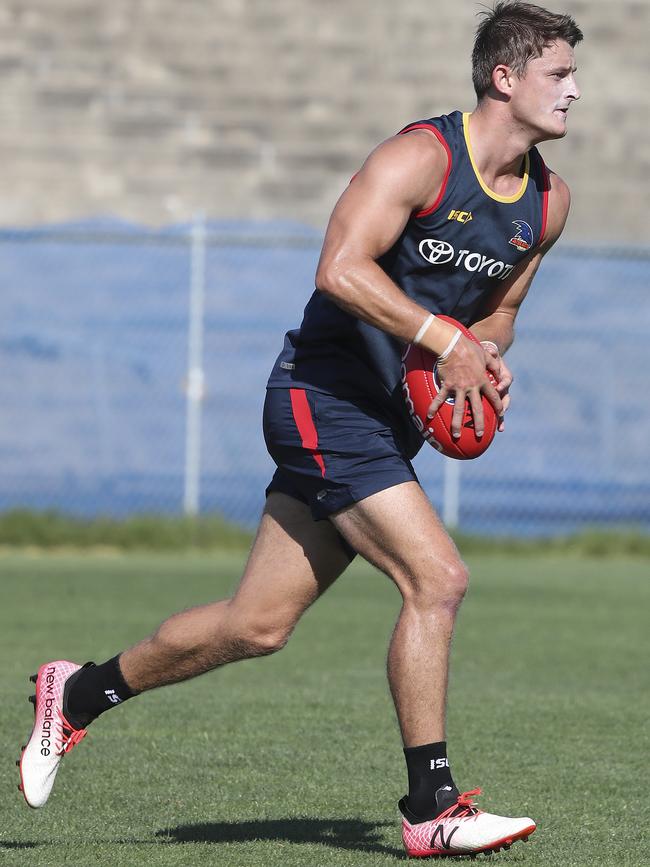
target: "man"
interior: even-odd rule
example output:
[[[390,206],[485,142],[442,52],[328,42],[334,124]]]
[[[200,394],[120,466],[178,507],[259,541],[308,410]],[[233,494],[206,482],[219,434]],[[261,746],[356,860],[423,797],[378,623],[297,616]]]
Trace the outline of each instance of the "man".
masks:
[[[86,726],[103,712],[144,691],[195,676],[235,660],[271,653],[283,647],[302,613],[337,579],[357,552],[387,574],[400,590],[403,602],[388,654],[388,676],[403,740],[410,789],[400,802],[405,847],[410,855],[467,854],[498,849],[532,833],[536,824],[528,818],[511,819],[477,811],[470,798],[481,790],[459,794],[450,771],[445,739],[445,713],[449,646],[456,614],[468,583],[465,566],[418,483],[410,461],[423,442],[407,416],[400,389],[400,354],[414,340],[440,357],[441,392],[430,408],[431,416],[446,397],[455,398],[453,430],[458,436],[465,400],[470,403],[478,436],[483,432],[482,393],[490,400],[502,424],[512,377],[501,357],[513,340],[513,322],[543,256],[562,232],[569,206],[569,190],[560,178],[547,172],[534,144],[565,136],[568,108],[578,98],[573,49],[583,36],[572,19],[523,2],[500,2],[480,23],[473,53],[473,79],[479,103],[471,114],[455,113],[413,124],[375,148],[337,204],[329,224],[311,298],[300,329],[289,332],[269,380],[264,417],[265,439],[278,468],[267,491],[267,502],[241,583],[232,598],[173,615],[150,637],[100,666],[59,661],[43,664],[36,679],[36,722],[20,764],[24,797],[33,808],[46,802],[62,755],[83,738]],[[470,327],[483,345],[468,340],[434,314],[447,313]],[[495,374],[496,388],[485,377],[486,365]]]

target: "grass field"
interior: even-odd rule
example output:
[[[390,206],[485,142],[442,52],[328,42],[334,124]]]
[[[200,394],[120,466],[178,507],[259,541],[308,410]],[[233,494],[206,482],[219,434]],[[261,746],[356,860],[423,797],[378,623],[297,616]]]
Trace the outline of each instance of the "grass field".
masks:
[[[97,865],[315,867],[322,865],[386,865],[403,861],[395,801],[404,793],[403,757],[384,676],[385,647],[398,607],[398,596],[387,580],[362,563],[355,565],[303,620],[287,648],[275,657],[238,664],[186,684],[151,693],[107,714],[91,727],[88,739],[66,759],[50,802],[41,812],[29,811],[17,790],[18,774],[13,762],[31,727],[28,675],[48,658],[105,659],[152,629],[169,612],[227,594],[238,577],[242,556],[233,553],[218,555],[4,555],[0,557],[2,679],[0,864],[45,867]],[[482,785],[484,808],[537,818],[539,829],[530,842],[493,857],[495,862],[537,865],[648,865],[648,636],[648,560],[488,556],[470,562],[474,580],[461,614],[454,647],[448,737],[455,778],[464,789]]]

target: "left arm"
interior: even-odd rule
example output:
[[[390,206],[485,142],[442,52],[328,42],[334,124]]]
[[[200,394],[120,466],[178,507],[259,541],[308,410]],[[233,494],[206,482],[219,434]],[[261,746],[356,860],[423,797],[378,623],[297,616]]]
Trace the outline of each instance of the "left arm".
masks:
[[[491,341],[496,344],[502,356],[514,341],[514,322],[520,306],[524,299],[543,258],[559,237],[564,227],[568,214],[570,203],[569,189],[563,180],[551,172],[546,234],[541,247],[529,258],[516,267],[497,293],[492,294],[482,312],[481,319],[471,326],[471,331],[481,340]]]
[[[530,257],[513,270],[512,274],[498,292],[491,296],[482,312],[482,316],[470,329],[481,342],[485,341],[484,348],[489,357],[496,359],[500,366],[497,390],[502,397],[505,410],[509,402],[508,390],[512,382],[512,375],[501,357],[511,345],[514,339],[514,325],[517,314],[544,256],[559,237],[565,225],[570,205],[570,191],[560,176],[550,173],[550,186],[546,235],[540,248]],[[503,419],[500,419],[499,430],[503,430]]]

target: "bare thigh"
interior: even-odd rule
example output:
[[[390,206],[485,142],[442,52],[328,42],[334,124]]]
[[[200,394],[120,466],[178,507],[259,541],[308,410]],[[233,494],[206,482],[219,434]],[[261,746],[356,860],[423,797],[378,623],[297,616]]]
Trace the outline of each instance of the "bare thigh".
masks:
[[[349,564],[349,556],[343,549],[337,530],[327,521],[314,521],[309,508],[299,501],[281,493],[272,493],[268,497],[256,538],[239,585],[230,603],[230,615],[259,623],[272,621],[274,627],[290,631],[301,615],[339,576]]]
[[[379,492],[342,510],[330,519],[332,523],[353,547],[367,560],[390,576],[405,596],[412,592],[444,590],[461,562],[459,553],[425,494],[416,482],[406,482]]]

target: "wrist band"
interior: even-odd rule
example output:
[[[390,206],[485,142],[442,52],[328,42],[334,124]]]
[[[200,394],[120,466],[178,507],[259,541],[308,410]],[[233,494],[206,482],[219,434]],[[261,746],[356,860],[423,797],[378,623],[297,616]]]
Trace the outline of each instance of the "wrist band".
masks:
[[[418,345],[424,336],[426,332],[435,318],[435,314],[429,314],[427,318],[425,319],[417,333],[413,339],[412,344]]]
[[[461,336],[461,332],[460,329],[456,329],[455,333],[443,353],[438,356],[438,363],[443,362],[447,359],[455,347]]]
[[[494,347],[494,348],[500,355],[500,351],[498,346],[494,341],[488,340],[487,340],[480,341],[481,345],[484,346],[488,345]]]

